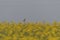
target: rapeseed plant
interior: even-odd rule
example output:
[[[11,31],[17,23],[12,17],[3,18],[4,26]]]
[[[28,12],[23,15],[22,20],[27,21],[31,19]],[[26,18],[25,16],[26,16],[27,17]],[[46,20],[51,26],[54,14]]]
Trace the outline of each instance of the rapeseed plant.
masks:
[[[60,22],[58,22],[54,21],[51,25],[49,22],[44,23],[40,22],[35,22],[37,23],[32,22],[24,23],[26,22],[22,23],[22,22],[17,23],[13,21],[11,22],[4,21],[6,22],[0,22],[0,40],[60,40]]]

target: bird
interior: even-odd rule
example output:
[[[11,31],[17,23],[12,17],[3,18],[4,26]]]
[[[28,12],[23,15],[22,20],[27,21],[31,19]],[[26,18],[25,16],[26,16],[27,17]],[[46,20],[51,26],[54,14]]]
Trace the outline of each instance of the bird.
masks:
[[[26,22],[26,18],[25,19],[24,17],[23,22]]]

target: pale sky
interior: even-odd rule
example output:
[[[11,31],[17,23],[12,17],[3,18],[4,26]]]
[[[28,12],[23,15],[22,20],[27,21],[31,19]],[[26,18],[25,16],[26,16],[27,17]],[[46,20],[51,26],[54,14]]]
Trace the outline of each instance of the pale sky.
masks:
[[[28,22],[28,20],[31,21],[40,21],[45,20],[46,21],[50,21],[50,22],[54,20],[60,21],[60,0],[0,0],[0,20],[2,21],[6,20],[10,21],[13,20],[17,21],[22,20],[25,18],[26,18]]]

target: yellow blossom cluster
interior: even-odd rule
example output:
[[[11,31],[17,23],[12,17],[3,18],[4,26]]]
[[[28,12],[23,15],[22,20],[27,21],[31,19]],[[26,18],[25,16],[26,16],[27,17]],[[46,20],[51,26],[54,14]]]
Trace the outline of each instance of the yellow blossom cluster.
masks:
[[[21,22],[17,23],[13,22],[0,22],[0,40],[60,40],[60,23],[58,22],[59,23],[55,22],[51,23],[45,22],[47,23],[37,22],[36,23],[32,22],[23,23]]]

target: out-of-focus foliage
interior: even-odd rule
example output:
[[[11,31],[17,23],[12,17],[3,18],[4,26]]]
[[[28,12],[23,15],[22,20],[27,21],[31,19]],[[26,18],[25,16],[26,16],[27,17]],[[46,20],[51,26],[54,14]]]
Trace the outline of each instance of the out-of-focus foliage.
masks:
[[[19,22],[20,23],[10,22],[12,23],[8,22],[0,22],[0,40],[60,40],[60,23],[54,22],[51,24],[47,22],[46,23],[36,22],[37,23],[29,22],[25,23]]]

